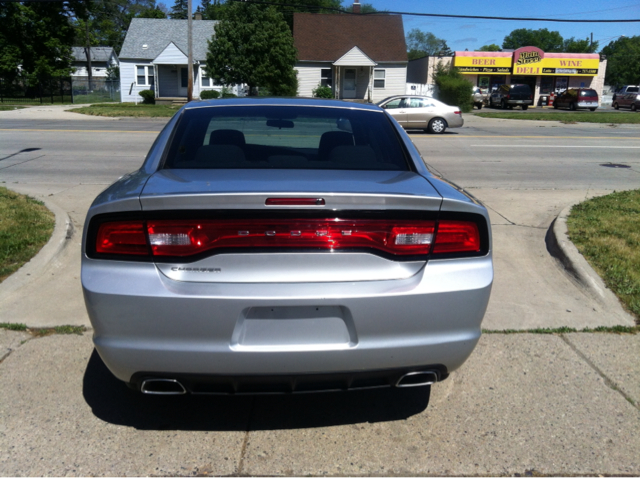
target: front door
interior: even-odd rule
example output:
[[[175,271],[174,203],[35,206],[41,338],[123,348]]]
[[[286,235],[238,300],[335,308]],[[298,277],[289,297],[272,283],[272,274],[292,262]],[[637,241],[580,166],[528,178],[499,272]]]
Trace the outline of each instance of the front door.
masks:
[[[352,99],[356,98],[356,81],[357,73],[356,69],[350,68],[345,68],[344,73],[343,80],[342,97],[346,99]]]
[[[178,83],[178,92],[179,96],[184,97],[188,96],[188,67],[184,66],[179,68]]]

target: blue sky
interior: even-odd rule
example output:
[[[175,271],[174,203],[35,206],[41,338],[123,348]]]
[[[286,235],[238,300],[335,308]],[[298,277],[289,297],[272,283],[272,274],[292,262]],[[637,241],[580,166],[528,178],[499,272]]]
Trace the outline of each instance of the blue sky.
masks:
[[[445,14],[492,16],[574,19],[640,19],[640,3],[632,1],[604,0],[562,1],[552,0],[514,1],[496,0],[489,2],[465,0],[449,1],[419,0],[361,0],[361,3],[369,3],[381,10]],[[621,35],[628,36],[640,35],[640,23],[566,23],[458,19],[403,16],[405,34],[414,28],[430,32],[447,41],[448,46],[453,50],[475,50],[484,45],[493,43],[501,45],[504,37],[514,30],[520,28],[536,29],[543,28],[559,32],[566,39],[572,37],[579,39],[588,38],[592,32],[594,41],[600,41],[600,49]],[[354,0],[343,0],[343,6],[351,5]]]

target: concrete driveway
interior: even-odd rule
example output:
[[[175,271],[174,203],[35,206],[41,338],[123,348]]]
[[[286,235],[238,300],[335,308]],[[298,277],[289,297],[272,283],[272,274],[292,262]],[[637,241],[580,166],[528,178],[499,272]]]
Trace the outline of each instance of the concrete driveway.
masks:
[[[640,408],[640,336],[598,333],[534,334],[486,333],[466,365],[430,390],[424,389],[265,397],[175,397],[167,400],[133,394],[110,375],[93,349],[89,333],[35,338],[26,333],[0,330],[0,475],[499,475],[640,474]],[[594,145],[640,148],[636,128],[536,130],[537,126],[506,126],[501,121],[467,117],[467,126],[454,136],[411,135],[428,163],[481,198],[491,210],[495,243],[496,283],[485,323],[487,329],[521,329],[567,325],[575,327],[634,323],[616,302],[597,296],[594,289],[568,275],[548,247],[551,224],[566,206],[595,194],[637,186],[638,156],[634,149],[530,148],[521,145],[579,146],[585,137],[598,137]],[[44,116],[20,122],[0,112],[0,179],[10,188],[42,198],[63,217],[48,257],[35,261],[0,286],[0,322],[22,322],[34,326],[87,323],[79,283],[79,244],[85,211],[97,193],[118,176],[138,166],[162,122],[95,120],[87,122]],[[599,166],[604,160],[632,165],[629,171],[609,171]]]

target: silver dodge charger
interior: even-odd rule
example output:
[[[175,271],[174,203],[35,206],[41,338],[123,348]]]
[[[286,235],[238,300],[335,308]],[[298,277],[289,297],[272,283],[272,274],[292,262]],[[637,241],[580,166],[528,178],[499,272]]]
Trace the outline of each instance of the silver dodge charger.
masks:
[[[478,201],[448,181],[432,174],[401,126],[381,107],[335,101],[296,99],[234,99],[191,102],[176,113],[156,139],[140,169],[121,178],[95,199],[86,218],[82,255],[82,285],[98,353],[115,377],[146,394],[256,394],[426,386],[444,379],[469,357],[479,338],[493,280],[491,233],[487,211]]]

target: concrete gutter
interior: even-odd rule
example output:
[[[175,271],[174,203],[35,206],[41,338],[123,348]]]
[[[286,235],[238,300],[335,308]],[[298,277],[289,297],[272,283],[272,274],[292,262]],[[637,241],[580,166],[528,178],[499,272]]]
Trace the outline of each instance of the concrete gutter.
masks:
[[[63,251],[74,233],[74,228],[71,220],[69,216],[65,211],[55,204],[43,198],[39,198],[50,211],[54,213],[55,217],[55,223],[54,230],[49,240],[33,258],[0,284],[0,303],[12,293],[40,276],[46,266]]]
[[[601,278],[589,264],[569,238],[568,234],[567,219],[575,203],[564,208],[554,221],[551,227],[551,233],[547,238],[548,245],[552,253],[562,264],[567,272],[599,303],[608,310],[614,311],[618,309],[623,319],[627,319],[630,325],[635,325],[635,318],[626,311],[615,294],[607,287]]]

